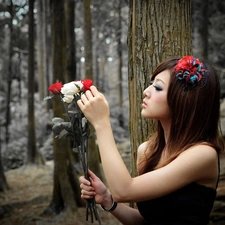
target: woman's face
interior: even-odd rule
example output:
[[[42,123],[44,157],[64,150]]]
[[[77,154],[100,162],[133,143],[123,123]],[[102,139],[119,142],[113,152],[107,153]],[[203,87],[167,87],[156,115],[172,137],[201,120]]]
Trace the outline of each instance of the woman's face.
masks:
[[[150,86],[144,90],[143,95],[144,93],[144,97],[142,105],[142,109],[141,113],[144,118],[149,118],[156,119],[162,122],[164,121],[168,121],[170,120],[170,116],[168,104],[167,99],[167,94],[169,86],[170,76],[170,72],[169,70],[165,70],[158,74],[154,79]]]

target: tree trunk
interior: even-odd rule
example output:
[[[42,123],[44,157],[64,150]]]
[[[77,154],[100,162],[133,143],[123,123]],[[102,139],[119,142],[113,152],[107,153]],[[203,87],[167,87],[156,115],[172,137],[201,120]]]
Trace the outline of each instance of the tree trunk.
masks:
[[[12,0],[10,1],[9,12],[11,16],[9,26],[10,31],[9,50],[8,72],[7,81],[7,92],[6,97],[7,95],[6,102],[6,112],[5,119],[6,117],[5,128],[5,140],[6,144],[8,144],[9,138],[9,133],[8,128],[10,124],[10,116],[11,118],[10,111],[11,93],[12,74],[12,72],[11,63],[13,54],[12,43],[12,38],[13,28],[12,24],[13,18],[13,5]],[[7,183],[6,178],[4,174],[4,171],[2,163],[2,162],[1,141],[0,139],[0,192],[5,191],[9,188]],[[1,124],[0,126],[0,132],[1,130]],[[0,133],[1,135],[1,131]]]
[[[34,0],[29,0],[29,43],[28,50],[29,48],[28,67],[28,143],[27,160],[26,164],[44,164],[44,161],[41,155],[37,149],[36,146],[35,124],[34,109],[34,16],[33,12],[34,6]]]
[[[199,43],[201,44],[200,49],[200,57],[206,60],[208,59],[208,25],[209,21],[208,14],[208,0],[201,0],[200,8],[200,12],[199,15],[201,16],[199,26]]]
[[[92,57],[92,37],[91,28],[92,30],[91,19],[90,2],[90,0],[85,0],[83,1],[84,7],[84,39],[85,53],[84,51],[85,57],[85,75],[86,79],[88,77],[92,79],[93,79],[93,73],[92,64],[93,66]]]
[[[48,14],[48,1],[46,0],[41,0],[37,2],[37,50],[38,80],[38,88],[39,96],[40,100],[44,100],[43,99],[47,94],[47,88],[49,85],[48,76],[49,78],[49,71],[48,69],[49,65],[48,55],[49,49],[49,45],[47,44],[48,40],[48,34],[47,30],[48,22],[47,18]]]
[[[117,39],[118,47],[117,45],[118,61],[118,65],[119,83],[119,94],[118,92],[119,98],[119,105],[120,111],[118,121],[119,119],[119,125],[122,127],[124,127],[124,123],[123,108],[123,84],[122,69],[123,65],[122,54],[122,45],[121,41],[122,27],[122,17],[121,13],[122,3],[120,0],[118,2],[118,26]]]
[[[92,35],[91,31],[92,27],[91,22],[90,0],[85,0],[83,1],[84,7],[84,30],[85,50],[85,77],[93,80],[93,70],[92,51]],[[98,150],[95,142],[95,138],[91,138],[89,141],[89,163],[90,169],[100,177],[100,179],[103,179],[99,163],[99,159],[100,159]],[[91,130],[91,135],[94,131],[91,126],[90,128]]]
[[[44,51],[42,39],[42,32],[43,22],[42,18],[43,12],[43,8],[42,1],[37,1],[37,63],[38,81],[38,91],[40,100],[44,98],[45,97],[44,92],[45,87],[44,84],[44,79],[43,62],[43,53]]]
[[[5,191],[9,189],[6,179],[5,174],[4,176],[4,171],[2,163],[2,158],[1,143],[1,138],[0,141],[0,192],[1,192]],[[0,126],[0,137],[1,135],[1,124]]]
[[[5,141],[7,145],[10,137],[10,136],[8,128],[10,124],[11,120],[10,106],[11,98],[11,93],[12,75],[12,69],[11,65],[13,53],[13,46],[12,42],[13,36],[13,21],[14,15],[13,8],[13,4],[12,0],[10,2],[9,8],[10,18],[9,28],[10,32],[9,41],[9,55],[8,68],[7,85],[7,93],[6,98],[7,96],[6,103],[6,111],[5,134]]]
[[[74,13],[75,9],[75,1],[67,0],[65,0],[64,6],[65,14],[65,20],[66,40],[66,64],[67,82],[70,82],[77,79],[76,72],[75,49],[75,38],[74,25],[75,17]]]
[[[83,206],[85,202],[80,198],[80,190],[79,186],[78,175],[76,171],[75,171],[73,155],[70,146],[70,139],[64,137],[60,139],[55,138],[53,139],[54,145],[54,178],[53,195],[52,200],[50,204],[44,212],[43,215],[53,216],[57,214],[61,213],[62,224],[63,220],[66,216],[75,216],[76,211],[78,206]],[[53,73],[53,82],[60,81],[64,84],[66,79],[65,66],[65,53],[64,51],[65,47],[64,16],[64,2],[60,0],[51,1],[52,13],[52,39]],[[65,112],[62,103],[60,99],[56,96],[53,100],[53,105],[54,117],[62,117]]]
[[[153,1],[155,0],[144,1],[130,0],[130,14],[128,32],[128,57],[129,89],[130,111],[130,133],[132,153],[132,176],[137,174],[136,166],[137,148],[149,135],[152,131],[152,125],[146,119],[142,119],[140,112],[141,108],[139,107],[143,97],[143,91],[149,84],[151,74],[158,64],[163,60],[171,56],[179,56],[191,54],[192,50],[192,28],[191,23],[192,19],[191,14],[191,0],[177,0],[169,1],[165,0]]]

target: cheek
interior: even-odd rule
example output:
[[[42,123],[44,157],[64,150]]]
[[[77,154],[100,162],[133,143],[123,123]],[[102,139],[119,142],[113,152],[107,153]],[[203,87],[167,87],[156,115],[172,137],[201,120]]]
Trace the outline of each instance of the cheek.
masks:
[[[157,96],[154,100],[156,104],[160,107],[163,112],[167,113],[168,112],[169,114],[169,108],[167,98],[166,96]]]
[[[154,102],[160,104],[158,105],[167,106],[168,104],[167,99],[165,95],[157,95],[152,98],[152,99]]]

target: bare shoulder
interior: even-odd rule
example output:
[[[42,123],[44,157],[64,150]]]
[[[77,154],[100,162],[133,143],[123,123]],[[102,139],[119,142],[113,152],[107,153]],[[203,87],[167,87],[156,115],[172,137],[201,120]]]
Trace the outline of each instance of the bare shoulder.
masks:
[[[188,149],[182,153],[181,153],[179,157],[188,157],[192,158],[196,160],[200,160],[205,162],[209,162],[218,161],[218,155],[215,149],[212,147],[206,144],[199,144],[194,146],[193,146]]]
[[[215,187],[218,177],[218,155],[215,149],[212,147],[206,144],[200,144],[192,147],[181,153],[178,159],[182,163],[186,164],[187,166],[189,163],[189,168],[195,181],[196,182],[203,185],[211,187]]]
[[[194,145],[183,152],[175,159],[166,165],[154,170],[140,175],[135,178],[132,184],[132,191],[129,191],[129,193],[134,193],[134,196],[129,196],[132,200],[139,201],[150,199],[163,196],[194,182],[199,184],[205,186],[215,189],[217,184],[218,176],[218,156],[216,150],[208,145],[204,143],[202,144]],[[149,142],[142,144],[139,148],[139,154],[143,153]]]
[[[144,142],[138,147],[137,154],[137,163],[136,161],[137,165],[137,168],[139,168],[140,159],[141,159],[144,154],[146,149],[147,149],[148,142],[146,142],[148,141]]]
[[[148,141],[146,141],[141,144],[140,145],[138,148],[138,154],[140,155],[144,154],[146,149],[147,149]]]

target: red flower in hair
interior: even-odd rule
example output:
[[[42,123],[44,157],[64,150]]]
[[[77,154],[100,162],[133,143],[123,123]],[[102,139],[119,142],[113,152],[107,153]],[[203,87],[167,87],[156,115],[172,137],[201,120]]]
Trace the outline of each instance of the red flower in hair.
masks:
[[[81,81],[83,85],[82,89],[85,93],[87,90],[90,90],[90,88],[93,84],[93,83],[91,79],[84,79],[86,80],[81,80]]]
[[[184,57],[180,59],[175,67],[176,77],[177,77],[179,81],[181,81],[183,85],[193,87],[200,83],[201,86],[205,85],[206,81],[206,78],[204,78],[205,67],[203,63],[197,58],[195,58],[192,56],[184,56]]]
[[[57,82],[55,83],[50,86],[49,86],[48,90],[50,91],[55,95],[60,93],[61,91],[62,86],[62,82]]]

